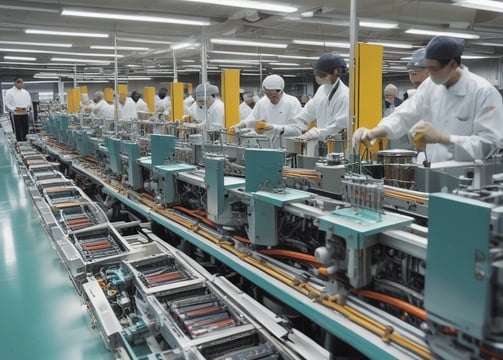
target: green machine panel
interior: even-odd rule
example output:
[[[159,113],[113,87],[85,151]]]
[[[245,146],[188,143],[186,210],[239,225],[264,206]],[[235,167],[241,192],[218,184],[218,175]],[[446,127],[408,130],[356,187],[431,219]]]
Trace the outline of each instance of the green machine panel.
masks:
[[[425,295],[425,307],[430,319],[451,324],[468,334],[478,338],[482,337],[484,333],[484,324],[489,321],[487,311],[490,307],[490,266],[489,249],[490,235],[491,205],[486,203],[449,194],[432,194],[429,198],[429,225]]]

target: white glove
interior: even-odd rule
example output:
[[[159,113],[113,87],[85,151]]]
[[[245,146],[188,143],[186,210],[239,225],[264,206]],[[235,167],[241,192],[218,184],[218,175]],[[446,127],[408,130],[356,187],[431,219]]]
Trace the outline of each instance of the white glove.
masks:
[[[362,143],[368,148],[372,147],[375,143],[375,139],[371,137],[371,130],[363,127],[359,128],[354,132],[352,137],[353,149],[355,153],[359,153],[359,151],[361,143]]]
[[[183,123],[183,127],[187,128],[188,129],[197,129],[199,124],[191,122],[192,123]]]
[[[312,128],[307,132],[297,137],[297,139],[304,141],[317,140],[321,139],[321,130],[315,127],[316,128]]]

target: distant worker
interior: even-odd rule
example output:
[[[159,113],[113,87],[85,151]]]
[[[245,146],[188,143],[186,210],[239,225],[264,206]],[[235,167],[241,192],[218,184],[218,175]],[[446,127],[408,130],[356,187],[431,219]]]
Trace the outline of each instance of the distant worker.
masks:
[[[119,118],[125,120],[130,120],[137,119],[138,117],[135,103],[132,99],[131,97],[127,97],[127,94],[123,93],[122,92],[119,96]]]
[[[8,110],[11,117],[11,120],[17,141],[26,141],[26,136],[29,131],[29,111],[31,111],[33,106],[30,94],[23,88],[24,82],[21,77],[15,77],[13,87],[6,91],[4,103]]]
[[[197,124],[197,128],[201,129],[204,132],[221,130],[225,128],[225,119],[224,104],[219,97],[219,91],[217,86],[208,83],[206,84],[199,84],[194,91],[195,98],[195,102],[192,107],[192,116]]]
[[[305,129],[312,120],[316,120],[316,125],[298,138],[302,140],[325,140],[328,136],[337,134],[348,127],[349,109],[349,90],[339,77],[346,72],[347,68],[346,63],[341,55],[335,52],[330,52],[321,55],[317,61],[314,70],[315,80],[320,86],[312,99],[308,101],[300,113],[296,116],[295,120],[300,128]]]
[[[393,84],[387,84],[384,89],[383,115],[383,116],[387,116],[391,114],[395,109],[397,107],[402,103],[402,101],[398,96],[398,88]]]
[[[143,112],[141,113],[148,112],[149,112],[149,110],[148,106],[144,100],[142,98],[142,94],[136,91],[131,92],[131,96],[132,100],[136,103],[137,112]]]
[[[93,115],[98,118],[114,118],[114,106],[106,102],[103,91],[96,91],[94,95],[93,102],[88,105],[88,108]]]
[[[242,95],[243,100],[240,105],[239,107],[240,115],[240,120],[242,121],[248,117],[251,113],[255,105],[254,96],[255,95],[251,92],[244,92]]]
[[[494,153],[495,149],[503,145],[503,102],[501,96],[494,86],[484,79],[470,72],[467,67],[461,65],[461,58],[464,48],[464,39],[436,36],[427,44],[425,56],[429,77],[418,88],[414,96],[406,101],[389,116],[382,119],[374,129],[358,128],[352,138],[356,150],[362,142],[369,148],[375,139],[387,136],[392,139],[402,136],[416,124],[414,142],[417,148],[425,148],[426,160],[433,162],[452,160],[467,161],[486,158]]]
[[[169,114],[171,109],[171,99],[169,95],[168,97],[168,89],[166,88],[160,88],[155,96],[155,112]]]
[[[266,77],[263,81],[262,88],[266,96],[262,97],[255,105],[250,115],[243,121],[234,126],[232,130],[247,128],[254,129],[257,133],[266,135],[270,139],[272,148],[277,148],[280,146],[281,138],[284,137],[300,135],[300,131],[292,120],[302,109],[299,101],[296,97],[289,95],[284,92],[284,81],[281,76],[274,74]]]

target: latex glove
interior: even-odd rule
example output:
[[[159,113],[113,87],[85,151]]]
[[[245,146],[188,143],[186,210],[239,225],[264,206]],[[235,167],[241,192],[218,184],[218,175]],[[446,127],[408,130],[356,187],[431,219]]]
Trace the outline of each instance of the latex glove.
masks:
[[[433,143],[450,144],[450,136],[446,134],[441,133],[433,127],[431,123],[427,122],[423,122],[418,124],[415,128],[415,134],[413,140],[414,146],[419,149],[424,149],[426,146],[426,144],[435,144]]]
[[[317,140],[321,139],[321,130],[315,127],[313,128],[301,135],[296,138],[299,140],[304,141]]]
[[[264,132],[272,130],[275,127],[264,120],[259,120],[255,125],[255,131],[259,134],[263,134]]]
[[[353,133],[352,140],[354,151],[355,153],[359,153],[360,145],[363,143],[367,148],[371,148],[374,144],[376,140],[371,137],[371,130],[368,129],[363,127],[360,127]]]

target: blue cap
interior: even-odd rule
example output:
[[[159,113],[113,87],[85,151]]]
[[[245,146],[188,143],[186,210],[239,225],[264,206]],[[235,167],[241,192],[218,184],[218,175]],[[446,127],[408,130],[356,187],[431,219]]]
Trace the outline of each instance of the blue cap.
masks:
[[[413,53],[411,57],[411,61],[407,63],[407,69],[410,71],[421,71],[426,69],[425,54],[425,48],[420,48]]]
[[[461,55],[463,53],[465,41],[462,39],[443,36],[436,36],[431,39],[426,48],[425,58],[429,59],[438,60],[448,60]]]

